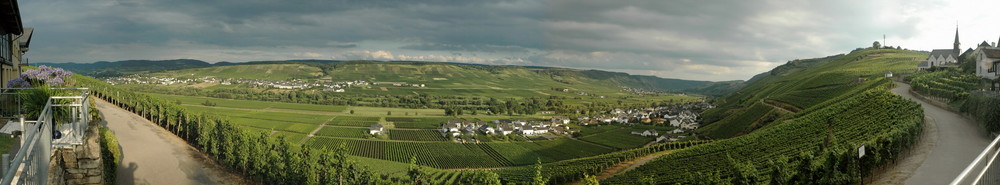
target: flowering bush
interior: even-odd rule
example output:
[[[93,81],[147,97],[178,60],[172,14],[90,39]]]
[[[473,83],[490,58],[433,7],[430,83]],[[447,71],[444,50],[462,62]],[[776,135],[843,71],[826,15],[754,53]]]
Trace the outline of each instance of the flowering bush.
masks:
[[[11,87],[29,87],[45,85],[52,87],[63,86],[69,86],[72,84],[67,82],[73,74],[73,73],[60,68],[55,68],[43,65],[35,69],[31,69],[24,72],[17,78],[8,81]]]
[[[74,85],[71,79],[73,73],[60,68],[55,68],[43,65],[35,69],[29,69],[24,72],[17,78],[8,81],[9,87],[20,88],[31,88],[29,89],[21,89],[16,92],[22,93],[17,96],[22,105],[25,116],[30,119],[37,119],[39,115],[51,97],[65,95],[68,91],[54,88],[69,87]],[[68,111],[62,108],[57,108],[52,110],[53,116],[60,122],[69,115]],[[53,99],[53,104],[61,104],[72,103],[68,99]]]

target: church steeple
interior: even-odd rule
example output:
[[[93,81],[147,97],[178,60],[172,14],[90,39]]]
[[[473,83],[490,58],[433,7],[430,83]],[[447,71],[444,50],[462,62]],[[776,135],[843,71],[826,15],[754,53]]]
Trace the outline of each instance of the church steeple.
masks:
[[[954,49],[954,55],[956,58],[958,57],[961,50],[960,49],[959,34],[958,29],[958,25],[956,25],[956,31],[955,35],[954,46],[953,51]]]

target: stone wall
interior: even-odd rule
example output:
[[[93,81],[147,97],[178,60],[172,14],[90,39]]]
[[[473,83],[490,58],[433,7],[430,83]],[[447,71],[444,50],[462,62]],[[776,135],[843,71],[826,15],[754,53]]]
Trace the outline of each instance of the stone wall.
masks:
[[[86,132],[86,139],[83,145],[78,146],[68,149],[60,149],[53,151],[54,155],[50,167],[50,176],[48,184],[53,185],[61,185],[65,184],[72,185],[82,185],[105,184],[103,177],[103,165],[101,157],[101,147],[99,142],[98,125],[91,124]]]

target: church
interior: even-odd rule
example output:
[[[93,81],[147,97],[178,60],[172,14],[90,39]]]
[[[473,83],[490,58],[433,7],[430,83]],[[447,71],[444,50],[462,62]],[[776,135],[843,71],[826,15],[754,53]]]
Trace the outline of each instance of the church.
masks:
[[[958,28],[956,27],[955,39],[952,49],[934,49],[925,61],[921,62],[918,66],[918,70],[925,70],[934,67],[956,67],[958,64],[958,60],[960,53],[960,46]]]

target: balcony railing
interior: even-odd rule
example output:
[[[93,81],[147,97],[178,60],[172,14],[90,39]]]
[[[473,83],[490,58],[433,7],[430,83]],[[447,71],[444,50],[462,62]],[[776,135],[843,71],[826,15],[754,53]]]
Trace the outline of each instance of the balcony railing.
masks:
[[[67,91],[66,96],[55,96],[49,97],[37,120],[24,120],[23,116],[19,118],[17,123],[21,132],[21,142],[18,150],[12,159],[3,159],[3,178],[0,185],[17,184],[46,184],[50,161],[53,154],[52,150],[56,148],[67,148],[83,144],[89,118],[89,90],[85,88],[58,88]],[[57,118],[53,113],[58,109],[64,109],[69,113],[65,117]],[[10,95],[17,95],[16,91],[0,91]],[[53,138],[54,132],[59,132],[60,138]]]
[[[950,184],[953,185],[963,185],[968,184],[972,185],[985,184],[1000,184],[1000,161],[997,160],[1000,149],[998,145],[1000,141],[1000,136],[998,136],[979,154],[977,158],[962,171]]]

